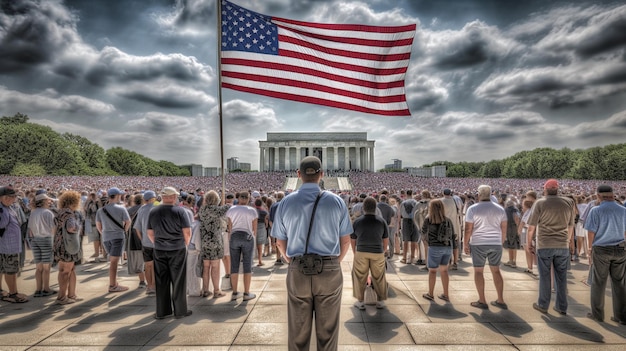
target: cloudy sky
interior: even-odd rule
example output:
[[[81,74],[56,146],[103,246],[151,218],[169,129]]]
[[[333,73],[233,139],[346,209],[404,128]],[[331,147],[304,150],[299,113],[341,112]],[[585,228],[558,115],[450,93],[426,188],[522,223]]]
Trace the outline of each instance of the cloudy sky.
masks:
[[[507,157],[519,151],[543,147],[576,149],[626,142],[626,6],[623,1],[465,0],[362,0],[232,0],[236,4],[264,14],[312,22],[388,25],[418,24],[405,86],[412,117],[385,117],[280,100],[223,89],[225,158],[236,157],[258,169],[258,140],[266,140],[266,132],[368,132],[368,139],[376,141],[376,169],[401,158],[404,166],[418,166],[440,160],[457,161],[486,161]],[[32,122],[47,125],[57,131],[79,134],[106,148],[121,146],[157,160],[220,166],[219,139],[215,0],[0,0],[0,115],[11,116],[18,112],[28,114]]]

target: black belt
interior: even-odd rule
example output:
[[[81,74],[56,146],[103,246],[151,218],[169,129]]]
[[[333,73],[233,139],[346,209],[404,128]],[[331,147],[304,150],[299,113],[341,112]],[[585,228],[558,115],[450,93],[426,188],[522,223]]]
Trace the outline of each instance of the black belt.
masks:
[[[622,243],[616,245],[606,246],[602,246],[598,245],[597,247],[608,248],[624,248],[626,247],[626,243],[622,242]]]

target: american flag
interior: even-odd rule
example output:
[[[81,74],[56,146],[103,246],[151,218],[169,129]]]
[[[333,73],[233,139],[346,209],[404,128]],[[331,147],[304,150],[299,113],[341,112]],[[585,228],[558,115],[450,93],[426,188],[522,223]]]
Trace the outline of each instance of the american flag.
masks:
[[[226,0],[222,0],[221,19],[222,36],[221,61],[222,87],[282,99],[328,106],[367,113],[389,116],[410,116],[405,94],[404,81],[409,61],[416,24],[389,27],[345,24],[323,24],[298,21],[264,15],[245,9]]]

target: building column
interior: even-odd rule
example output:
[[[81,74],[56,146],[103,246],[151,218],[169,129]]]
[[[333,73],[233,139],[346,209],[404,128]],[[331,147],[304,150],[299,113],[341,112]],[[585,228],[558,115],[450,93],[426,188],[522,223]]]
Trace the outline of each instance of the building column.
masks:
[[[280,147],[275,147],[275,168],[274,166],[275,171],[280,171]]]
[[[361,170],[361,148],[362,147],[358,146],[356,147],[355,148],[355,163],[356,161],[355,169],[360,170]]]
[[[264,172],[265,171],[264,166],[264,149],[266,149],[262,147],[260,148],[259,165],[259,170],[260,172]]]
[[[372,147],[369,148],[370,154],[370,170],[371,172],[375,172],[374,153],[374,148]]]
[[[333,147],[334,155],[334,164],[335,170],[338,170],[340,168],[339,165],[339,156],[338,158],[339,147]]]
[[[298,169],[301,161],[301,153],[302,151],[300,146],[297,146],[296,149],[296,167],[293,168]]]

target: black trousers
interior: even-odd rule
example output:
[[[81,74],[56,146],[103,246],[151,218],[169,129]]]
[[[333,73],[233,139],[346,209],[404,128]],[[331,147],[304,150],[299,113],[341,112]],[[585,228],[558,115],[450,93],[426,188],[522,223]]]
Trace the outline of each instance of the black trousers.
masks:
[[[156,317],[164,317],[173,314],[176,316],[185,316],[187,309],[186,284],[186,267],[187,251],[184,249],[173,251],[164,251],[154,249],[154,264],[156,291]]]

